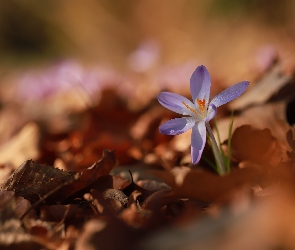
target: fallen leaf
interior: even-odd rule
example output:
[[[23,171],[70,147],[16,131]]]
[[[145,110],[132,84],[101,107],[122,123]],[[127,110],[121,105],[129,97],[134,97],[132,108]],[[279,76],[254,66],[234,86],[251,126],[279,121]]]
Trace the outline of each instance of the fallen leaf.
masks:
[[[278,142],[272,135],[270,129],[263,129],[261,130],[255,129],[249,125],[246,125],[239,127],[233,132],[231,144],[231,157],[235,159],[239,162],[244,161],[250,161],[258,164],[263,165],[267,164],[276,165],[281,161],[283,152]]]
[[[16,195],[14,191],[9,191],[1,190],[0,193],[0,221],[5,221],[9,219],[16,218],[21,218],[31,206],[30,202],[24,198],[18,195]],[[34,217],[35,215],[33,211],[32,210],[29,216],[30,217]]]
[[[97,180],[97,178],[103,175],[107,175],[115,165],[115,159],[113,151],[104,151],[104,155],[103,158],[88,169],[78,174],[74,172],[68,172],[60,170],[50,166],[48,166],[33,162],[32,160],[24,162],[0,187],[0,190],[14,191],[18,194],[24,197],[33,203],[38,202],[43,197],[48,195],[43,203],[48,205],[53,204],[58,204],[64,202],[68,198],[77,192],[85,188]]]
[[[82,231],[76,241],[75,248],[78,249],[90,250],[95,249],[129,249],[132,244],[133,247],[140,238],[144,232],[131,227],[125,224],[122,220],[110,217],[111,218],[100,219],[102,220],[93,219],[84,224]]]
[[[149,170],[150,173],[158,177],[159,177],[171,187],[174,195],[180,198],[193,198],[202,201],[211,202],[215,201],[225,195],[228,195],[231,190],[237,189],[243,186],[248,186],[250,187],[256,184],[261,174],[259,170],[252,168],[248,168],[236,170],[232,170],[232,172],[227,175],[221,177],[217,175],[201,169],[197,170],[190,170],[184,166],[180,168],[174,168],[170,173],[165,171],[155,170]]]
[[[286,120],[285,112],[286,108],[286,102],[279,102],[277,103],[270,103],[259,106],[255,106],[247,109],[237,116],[234,116],[233,131],[237,128],[243,125],[249,125],[256,129],[269,129],[274,137],[280,142],[280,146],[286,150],[290,148],[286,140],[286,134],[290,127]],[[217,127],[221,138],[221,142],[225,141],[228,137],[229,126],[231,118],[227,117],[228,118],[220,119],[217,123]]]
[[[62,171],[58,169],[48,166],[33,162],[32,160],[29,160],[20,165],[8,179],[0,186],[0,190],[13,191],[17,194],[22,196],[31,202],[35,203],[48,193],[57,187],[62,187],[63,183],[69,182],[74,180],[75,173]],[[59,192],[54,194],[49,197],[48,201],[49,205],[52,201],[54,205],[55,204],[63,201],[71,192],[69,189],[68,192]]]
[[[249,89],[242,95],[238,98],[231,102],[229,104],[230,109],[236,110],[238,109],[242,109],[251,105],[257,105],[265,103],[273,96],[278,93],[281,89],[292,81],[292,75],[285,75],[283,72],[282,64],[277,64],[266,74],[257,82],[256,82],[254,86],[251,85]],[[287,93],[292,95],[293,99],[295,97],[294,90]]]

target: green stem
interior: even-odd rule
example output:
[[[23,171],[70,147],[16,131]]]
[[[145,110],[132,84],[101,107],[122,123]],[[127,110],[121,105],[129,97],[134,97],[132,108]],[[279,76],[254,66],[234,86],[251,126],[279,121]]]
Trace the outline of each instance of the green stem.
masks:
[[[218,173],[221,175],[224,175],[225,173],[225,169],[223,160],[221,156],[220,151],[214,136],[211,128],[209,122],[205,122],[206,126],[208,132],[212,143],[211,143],[217,166]]]

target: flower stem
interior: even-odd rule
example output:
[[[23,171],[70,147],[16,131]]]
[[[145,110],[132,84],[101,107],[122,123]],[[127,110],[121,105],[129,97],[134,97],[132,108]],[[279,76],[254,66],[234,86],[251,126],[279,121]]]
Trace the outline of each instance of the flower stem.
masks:
[[[225,173],[225,169],[223,160],[221,156],[220,151],[214,136],[211,128],[209,122],[206,122],[206,127],[210,137],[213,151],[217,166],[217,170],[220,175],[224,175]]]

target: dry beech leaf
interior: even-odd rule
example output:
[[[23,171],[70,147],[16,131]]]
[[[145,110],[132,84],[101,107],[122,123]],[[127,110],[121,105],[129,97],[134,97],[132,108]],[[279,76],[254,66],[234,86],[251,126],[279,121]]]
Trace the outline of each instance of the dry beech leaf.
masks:
[[[270,103],[259,106],[252,107],[244,111],[238,116],[234,117],[233,131],[237,128],[243,125],[250,125],[257,129],[270,129],[273,136],[280,142],[280,146],[287,150],[290,148],[286,140],[286,134],[290,127],[286,120],[285,114],[286,106],[286,102],[279,102],[277,103]],[[229,126],[231,118],[227,118],[221,119],[217,122],[217,127],[219,131],[221,141],[228,139]]]
[[[278,142],[272,135],[270,129],[265,129],[261,130],[255,129],[249,125],[243,125],[235,130],[232,136],[231,149],[231,156],[239,162],[244,161],[249,161],[260,164],[266,164],[270,163],[274,165],[278,164],[282,158],[282,151]]]
[[[170,190],[170,187],[166,184],[164,182],[160,182],[153,180],[139,180],[138,182],[137,180],[137,185],[143,188],[154,192],[162,190]]]
[[[122,190],[123,189],[132,183],[128,180],[127,180],[120,176],[113,175],[112,177],[113,181],[113,188]]]
[[[103,193],[105,190],[114,188],[115,189],[123,190],[125,187],[129,186],[131,182],[130,181],[125,179],[120,176],[107,175],[103,175],[99,177],[98,177],[96,181],[95,181],[90,185],[88,189],[95,189],[100,192]]]
[[[98,212],[103,213],[110,214],[117,213],[121,212],[124,208],[124,205],[128,203],[128,198],[122,191],[115,189],[108,189],[103,193],[100,192],[94,189],[90,190],[91,195],[89,200],[91,200],[93,204],[96,208]]]
[[[283,74],[282,64],[277,64],[266,74],[252,87],[251,87],[240,97],[229,103],[229,107],[234,110],[241,109],[254,104],[255,105],[264,103],[277,93],[281,89],[292,81],[292,76]],[[293,98],[295,97],[294,91],[292,92]],[[289,93],[290,94],[290,90]]]
[[[267,199],[262,202],[257,202],[248,207],[247,205],[240,211],[238,215],[230,213],[226,210],[217,218],[192,219],[188,224],[181,227],[168,227],[161,231],[151,234],[147,239],[143,241],[139,248],[147,250],[158,249],[208,249],[229,250],[240,249],[244,250],[251,249],[295,249],[294,237],[295,231],[292,221],[295,219],[295,208],[294,193],[290,194],[285,190],[271,199]]]
[[[41,198],[54,190],[60,190],[51,194],[46,200],[45,204],[58,204],[64,202],[67,198],[90,185],[102,175],[107,175],[115,165],[114,151],[104,151],[103,158],[91,167],[80,173],[77,180],[77,173],[73,172],[68,172],[57,169],[51,166],[48,166],[36,163],[31,160],[25,162],[0,186],[0,190],[14,191],[18,194],[24,197],[33,203],[38,202]]]
[[[144,209],[138,209],[137,206],[136,207],[134,202],[133,205],[128,207],[128,208],[123,210],[120,214],[120,218],[127,224],[133,227],[134,228],[141,228],[145,227],[151,223],[152,219],[152,212],[148,210]]]
[[[70,188],[74,188],[77,191],[88,186],[92,183],[98,179],[98,177],[105,175],[108,175],[110,172],[114,167],[116,163],[116,159],[115,156],[114,151],[110,150],[105,150],[104,149],[102,158],[91,166],[91,167],[82,172],[80,178],[70,185]]]
[[[7,220],[10,218],[21,218],[26,211],[31,207],[31,203],[27,200],[24,198],[20,196],[15,194],[15,192],[2,190],[1,192],[0,190],[0,220],[2,221]],[[34,216],[34,212],[30,212],[30,217]]]
[[[85,210],[75,204],[69,204],[67,205],[56,205],[44,206],[40,207],[40,218],[44,221],[62,222],[61,221],[67,222],[71,221],[72,225],[74,222],[79,216],[85,212]]]
[[[79,236],[75,245],[75,249],[91,250],[96,249],[130,249],[130,246],[134,246],[136,242],[140,237],[143,233],[143,231],[140,231],[128,226],[121,220],[114,217],[110,217],[106,219],[97,220],[99,219],[93,219],[87,222],[84,226]]]
[[[154,175],[161,178],[165,182],[172,188],[173,192],[176,197],[187,198],[194,198],[203,201],[210,202],[218,199],[224,195],[228,195],[229,192],[242,186],[249,186],[249,188],[257,183],[258,179],[260,176],[260,171],[256,169],[252,168],[248,168],[244,169],[234,170],[229,174],[225,176],[221,177],[217,175],[204,170],[187,170],[189,169],[184,167],[182,168],[175,168],[170,172],[163,171],[159,170],[150,170],[149,172]]]
[[[173,192],[170,190],[162,190],[155,192],[148,197],[147,198],[142,205],[142,208],[147,210],[151,210],[155,211],[160,209],[165,205],[170,202],[171,202],[178,198],[177,197],[174,192]]]
[[[52,167],[33,162],[34,161],[30,160],[25,162],[19,167],[13,173],[0,187],[1,190],[13,191],[27,199],[33,203],[37,202],[40,198],[55,188],[70,180],[74,181],[75,173],[71,172],[67,172],[56,169]],[[71,194],[71,190],[68,190],[68,192],[60,192],[56,193],[49,197],[48,202],[51,203],[62,202],[65,198]]]
[[[152,194],[154,193],[154,192],[143,188],[137,185],[136,183],[132,182],[131,184],[126,187],[122,190],[126,195],[130,197],[132,194],[133,193],[136,191],[137,194],[139,194],[137,198],[136,197],[136,201],[140,207],[141,206],[142,206],[147,198]]]

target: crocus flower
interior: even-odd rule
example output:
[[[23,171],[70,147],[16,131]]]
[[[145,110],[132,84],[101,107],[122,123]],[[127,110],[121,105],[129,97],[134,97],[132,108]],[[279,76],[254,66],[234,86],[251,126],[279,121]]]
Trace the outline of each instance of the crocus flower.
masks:
[[[240,96],[245,91],[250,82],[246,81],[240,82],[228,88],[217,95],[209,103],[211,81],[209,73],[204,65],[197,67],[197,68],[192,75],[190,81],[190,89],[193,101],[193,103],[187,98],[177,94],[169,92],[161,92],[158,96],[158,101],[166,108],[185,116],[181,118],[172,119],[161,125],[159,129],[161,133],[169,135],[177,135],[187,131],[187,130],[192,129],[191,142],[191,155],[193,164],[197,164],[199,161],[205,145],[206,139],[206,127],[210,135],[214,137],[209,124],[209,121],[214,118],[217,112],[217,107],[227,103]],[[215,143],[217,146],[215,138],[211,138]]]

